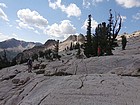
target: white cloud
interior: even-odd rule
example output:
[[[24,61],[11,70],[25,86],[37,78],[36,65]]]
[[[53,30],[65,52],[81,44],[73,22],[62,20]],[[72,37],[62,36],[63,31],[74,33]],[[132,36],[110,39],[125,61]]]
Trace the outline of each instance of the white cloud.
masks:
[[[37,34],[40,34],[37,30],[33,31]]]
[[[34,28],[29,26],[29,25],[23,22],[19,22],[19,27],[27,29],[34,30]]]
[[[59,26],[62,33],[65,34],[75,34],[76,33],[76,29],[71,23],[69,20],[63,20]]]
[[[5,35],[7,34],[0,33],[0,42],[3,41],[13,38],[17,39],[18,40],[24,40],[20,38],[19,38],[17,34],[13,33],[9,34],[11,35]]]
[[[90,5],[94,5],[94,6],[98,4],[96,3],[100,3],[104,1],[108,1],[107,2],[111,0],[83,0],[83,5],[85,8],[89,8]]]
[[[62,11],[66,13],[68,17],[73,16],[79,17],[81,15],[81,11],[79,7],[77,7],[77,5],[73,3],[69,4],[71,5],[66,6],[61,4],[61,0],[56,0],[55,2],[51,2],[51,0],[48,0],[49,4],[49,6],[53,9],[55,9],[60,8],[61,10]]]
[[[93,5],[96,5],[98,3],[103,2],[103,0],[92,0]]]
[[[91,6],[90,0],[83,0],[83,5],[84,7],[89,8],[90,4]]]
[[[58,24],[54,23],[53,25],[47,27],[47,30],[45,30],[46,32],[46,34],[56,37],[60,37],[61,33],[61,32],[60,28]]]
[[[2,33],[0,33],[0,41],[2,41],[12,38],[7,35],[5,35]]]
[[[126,8],[139,7],[140,7],[140,0],[115,0],[118,4]]]
[[[140,10],[137,14],[136,12],[136,15],[131,16],[134,18],[132,19],[139,20],[140,20]]]
[[[13,32],[12,36],[17,37],[18,35],[14,33]]]
[[[7,16],[1,8],[2,7],[7,8],[7,7],[4,3],[0,3],[0,18],[1,18],[5,21],[9,21]]]
[[[122,20],[122,22],[126,22],[124,21],[128,18],[125,16],[121,16]]]
[[[18,26],[15,27],[20,30],[22,29]]]
[[[76,5],[72,3],[73,4],[70,4],[67,8],[62,11],[65,11],[68,15],[68,17],[73,16],[79,17],[81,15],[81,11]]]
[[[32,11],[29,9],[21,9],[23,10],[19,10],[17,13],[17,17],[18,15],[19,20],[16,21],[18,22],[20,27],[23,28],[28,28],[33,30],[34,28],[35,27],[41,29],[47,26],[48,24],[47,18],[46,20],[43,16],[42,16],[36,11]]]
[[[61,8],[65,7],[62,5],[61,4],[61,0],[56,0],[55,2],[51,2],[51,0],[48,0],[49,4],[49,8],[50,7],[54,9]]]
[[[91,19],[91,26],[92,28],[91,29],[92,31],[95,30],[98,25],[98,22],[92,18]],[[87,29],[88,21],[88,19],[86,19],[82,27],[81,28],[85,30]]]
[[[2,3],[0,3],[0,7],[2,7],[7,8],[6,4]]]
[[[60,23],[62,24],[58,24],[54,23],[53,25],[47,27],[47,29],[45,31],[46,34],[49,35],[50,35],[50,38],[52,36],[56,38],[62,39],[66,39],[69,35],[74,34],[76,34],[76,28],[70,23],[72,22],[68,20],[64,20]]]

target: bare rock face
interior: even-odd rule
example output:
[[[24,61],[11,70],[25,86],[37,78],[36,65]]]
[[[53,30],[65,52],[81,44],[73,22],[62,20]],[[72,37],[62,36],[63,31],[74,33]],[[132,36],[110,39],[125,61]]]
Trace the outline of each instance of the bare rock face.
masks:
[[[46,48],[49,48],[55,45],[56,43],[56,41],[54,40],[47,40],[44,45]]]
[[[75,35],[71,35],[65,40],[68,41],[77,41],[77,36]]]
[[[33,67],[34,70],[39,69],[40,65],[41,64],[35,64]]]
[[[14,84],[18,84],[20,81],[20,79],[13,79],[12,82]]]
[[[35,74],[44,74],[45,72],[45,70],[40,69],[33,72],[37,73]]]
[[[85,41],[85,36],[81,34],[77,36],[78,43],[79,42],[84,43]]]
[[[60,43],[60,47],[59,45],[60,49],[58,50],[62,51],[66,49],[71,46],[71,42],[73,45],[76,45],[76,43],[82,44],[85,43],[85,36],[81,34],[79,35],[70,35],[67,39]]]
[[[86,42],[85,41],[85,36],[82,34],[78,34],[80,35],[71,35],[63,42],[68,41],[76,42],[75,41],[82,43]]]
[[[58,105],[89,105],[95,105],[93,104],[102,105],[130,105],[132,104],[139,105],[140,101],[140,95],[138,94],[140,89],[140,80],[139,78],[127,77],[123,77],[115,75],[109,74],[91,74],[89,75],[82,75],[62,76],[52,76],[34,75],[34,76],[30,78],[30,80],[26,79],[26,77],[22,78],[24,81],[28,80],[29,81],[23,83],[23,84],[16,85],[12,83],[10,82],[12,81],[5,81],[0,84],[0,104],[3,105],[53,105],[51,104]],[[25,74],[28,75],[30,74]]]
[[[44,76],[51,76],[53,74],[51,70],[45,70]]]

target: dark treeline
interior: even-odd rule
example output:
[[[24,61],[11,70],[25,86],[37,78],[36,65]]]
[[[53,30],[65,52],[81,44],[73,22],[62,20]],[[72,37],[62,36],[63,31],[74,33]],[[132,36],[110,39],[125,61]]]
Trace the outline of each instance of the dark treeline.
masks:
[[[6,50],[3,50],[3,55],[0,56],[0,69],[7,67],[11,65],[10,62],[7,58]]]

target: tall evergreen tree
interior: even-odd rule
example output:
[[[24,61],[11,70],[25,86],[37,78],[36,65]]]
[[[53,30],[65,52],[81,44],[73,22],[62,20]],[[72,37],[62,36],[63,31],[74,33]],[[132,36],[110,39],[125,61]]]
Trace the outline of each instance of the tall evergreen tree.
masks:
[[[51,53],[52,53],[51,49],[47,49],[49,50],[45,50],[44,54],[45,52],[45,58],[48,59],[53,59],[51,57]]]
[[[59,40],[57,40],[55,49],[56,51],[56,55],[58,58],[59,46]]]
[[[44,57],[44,52],[43,51],[39,51],[39,57],[45,58]]]
[[[70,50],[73,50],[73,46],[72,41],[70,45]]]
[[[33,61],[36,60],[38,61],[38,53],[37,55],[36,53],[32,55],[32,59]]]
[[[55,45],[53,46],[55,47],[54,50],[54,56],[52,57],[59,59],[60,61],[60,56],[58,55],[59,49],[59,40],[57,40]]]
[[[92,42],[91,29],[92,28],[91,25],[91,15],[88,15],[88,21],[87,30],[86,41],[85,45],[84,52],[87,57],[91,57],[93,55]]]
[[[109,22],[107,26],[108,30],[108,46],[107,53],[108,55],[112,55],[112,53],[113,55],[112,50],[114,46],[115,48],[116,42],[117,39],[116,38],[121,28],[122,20],[121,16],[119,15],[121,14],[115,14],[115,19],[114,19],[111,8],[109,11],[109,15],[110,15],[108,22],[109,20]]]

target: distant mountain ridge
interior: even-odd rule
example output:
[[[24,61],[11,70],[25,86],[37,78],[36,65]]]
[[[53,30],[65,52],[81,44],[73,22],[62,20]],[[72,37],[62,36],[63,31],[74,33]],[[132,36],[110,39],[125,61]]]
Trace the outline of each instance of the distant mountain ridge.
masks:
[[[6,50],[8,60],[9,59],[10,60],[14,58],[17,54],[23,51],[34,47],[34,46],[38,46],[43,45],[41,43],[29,42],[18,40],[14,38],[0,42],[0,56],[4,55],[3,54],[3,50]]]
[[[21,41],[14,38],[0,42],[0,48],[3,49],[14,48],[20,46],[26,49],[27,48],[33,48],[31,47],[42,45],[41,43],[29,42]]]

